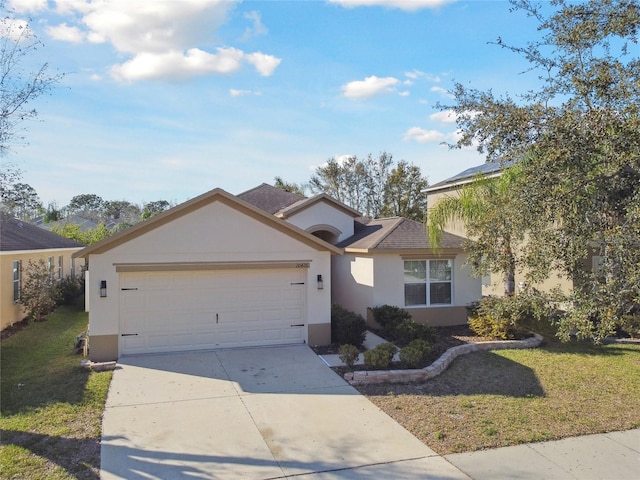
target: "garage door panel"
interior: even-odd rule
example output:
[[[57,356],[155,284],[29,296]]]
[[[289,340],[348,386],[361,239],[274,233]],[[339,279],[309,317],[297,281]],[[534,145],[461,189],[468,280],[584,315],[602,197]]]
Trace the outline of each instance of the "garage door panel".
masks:
[[[306,270],[287,270],[223,271],[121,273],[120,283],[121,291],[120,314],[121,334],[137,334],[120,338],[122,354],[185,350],[189,349],[237,346],[272,345],[286,343],[303,343],[305,328],[292,325],[305,325],[305,284]]]

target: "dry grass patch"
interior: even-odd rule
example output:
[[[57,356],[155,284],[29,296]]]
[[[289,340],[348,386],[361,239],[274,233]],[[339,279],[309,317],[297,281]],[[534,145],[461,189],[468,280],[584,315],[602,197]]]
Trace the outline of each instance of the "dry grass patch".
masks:
[[[529,350],[508,350],[474,353],[460,357],[440,376],[421,384],[363,386],[358,389],[373,402],[435,451],[442,454],[470,451],[589,434],[640,428],[640,345],[618,345],[596,346],[584,344],[561,344],[553,340],[541,348]]]

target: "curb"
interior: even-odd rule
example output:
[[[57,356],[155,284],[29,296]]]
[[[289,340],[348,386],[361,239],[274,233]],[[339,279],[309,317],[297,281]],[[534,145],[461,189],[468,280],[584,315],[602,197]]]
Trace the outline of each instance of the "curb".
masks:
[[[522,340],[491,341],[471,343],[450,348],[432,364],[422,369],[393,370],[363,371],[351,372],[344,375],[344,379],[352,385],[366,385],[384,383],[401,383],[422,382],[441,374],[458,356],[474,352],[503,349],[516,349],[537,348],[542,342],[544,337],[534,333],[533,337]]]

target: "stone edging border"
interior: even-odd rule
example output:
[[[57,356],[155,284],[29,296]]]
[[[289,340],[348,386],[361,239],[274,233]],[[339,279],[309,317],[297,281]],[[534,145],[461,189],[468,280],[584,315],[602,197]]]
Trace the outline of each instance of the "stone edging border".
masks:
[[[364,385],[384,383],[400,383],[421,382],[441,374],[458,356],[474,352],[481,351],[504,349],[515,349],[536,348],[542,343],[543,337],[535,333],[532,337],[522,340],[489,341],[472,343],[451,347],[432,364],[422,369],[392,370],[364,371],[349,372],[344,375],[344,379],[352,385]]]

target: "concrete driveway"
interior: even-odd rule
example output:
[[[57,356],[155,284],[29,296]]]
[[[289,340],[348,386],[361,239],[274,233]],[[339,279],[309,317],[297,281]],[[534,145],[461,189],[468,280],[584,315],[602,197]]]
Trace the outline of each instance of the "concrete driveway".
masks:
[[[262,479],[285,478],[303,475],[305,479],[363,478],[426,479],[469,479],[466,475],[419,441],[330,370],[306,345],[268,348],[238,349],[126,357],[119,362],[111,384],[104,415],[101,454],[101,479],[162,479],[187,478]]]

